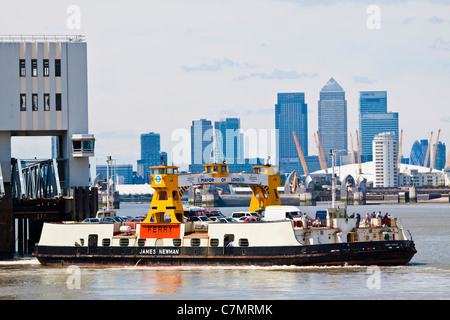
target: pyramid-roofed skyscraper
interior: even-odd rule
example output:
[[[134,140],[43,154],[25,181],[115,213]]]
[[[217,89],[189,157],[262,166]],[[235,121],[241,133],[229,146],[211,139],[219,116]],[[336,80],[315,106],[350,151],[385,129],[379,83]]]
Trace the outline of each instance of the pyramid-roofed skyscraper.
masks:
[[[328,164],[332,164],[329,161],[329,155],[330,150],[346,150],[343,154],[347,154],[348,147],[347,112],[347,102],[345,99],[345,93],[342,87],[332,78],[331,78],[320,91],[320,99],[318,102],[318,126],[319,136],[321,140],[324,153],[327,159]]]

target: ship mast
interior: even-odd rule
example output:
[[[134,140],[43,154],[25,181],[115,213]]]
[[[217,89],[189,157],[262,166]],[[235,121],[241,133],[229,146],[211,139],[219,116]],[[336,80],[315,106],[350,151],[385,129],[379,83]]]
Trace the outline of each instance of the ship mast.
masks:
[[[330,152],[332,159],[332,194],[332,208],[335,208],[335,170],[334,172],[335,164],[335,155],[333,150],[330,150]]]

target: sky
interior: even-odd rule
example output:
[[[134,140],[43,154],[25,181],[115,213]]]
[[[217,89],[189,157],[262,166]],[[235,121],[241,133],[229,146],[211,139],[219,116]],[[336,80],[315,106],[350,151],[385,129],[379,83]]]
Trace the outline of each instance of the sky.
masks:
[[[309,155],[317,154],[313,134],[318,128],[317,110],[320,90],[332,76],[345,89],[348,108],[348,129],[354,138],[358,127],[358,105],[359,91],[383,90],[388,92],[388,111],[399,112],[399,125],[403,132],[403,156],[408,157],[415,140],[428,139],[433,130],[433,143],[440,128],[440,141],[450,145],[450,1],[444,0],[238,0],[207,0],[51,1],[0,1],[0,34],[79,34],[85,36],[88,50],[89,116],[89,131],[96,137],[96,152],[90,164],[104,164],[109,154],[120,164],[134,164],[140,157],[140,133],[160,132],[162,151],[168,152],[169,160],[182,167],[190,161],[190,127],[192,120],[203,118],[215,121],[228,117],[240,117],[243,132],[257,132],[258,141],[251,143],[257,147],[258,156],[265,158],[273,147],[266,137],[275,129],[274,108],[278,92],[304,92],[308,106]],[[42,141],[29,143],[30,139],[16,138],[12,155],[47,152],[51,147]]]

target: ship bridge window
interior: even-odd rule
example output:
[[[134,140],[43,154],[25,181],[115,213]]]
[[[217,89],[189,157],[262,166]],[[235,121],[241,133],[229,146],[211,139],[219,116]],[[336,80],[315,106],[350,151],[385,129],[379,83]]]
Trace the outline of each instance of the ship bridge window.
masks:
[[[167,171],[166,169],[167,174],[172,174],[172,168],[167,168]]]
[[[226,172],[227,167],[225,166],[221,166],[221,170],[222,172]]]

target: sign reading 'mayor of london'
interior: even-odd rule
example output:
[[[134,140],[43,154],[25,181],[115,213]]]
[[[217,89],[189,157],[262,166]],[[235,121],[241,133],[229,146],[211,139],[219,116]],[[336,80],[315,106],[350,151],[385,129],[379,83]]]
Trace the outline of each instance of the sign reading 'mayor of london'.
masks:
[[[178,176],[179,186],[187,186],[201,184],[238,184],[261,185],[268,185],[268,176],[266,175],[247,173],[228,173],[228,177],[214,177],[210,174],[183,174]]]

